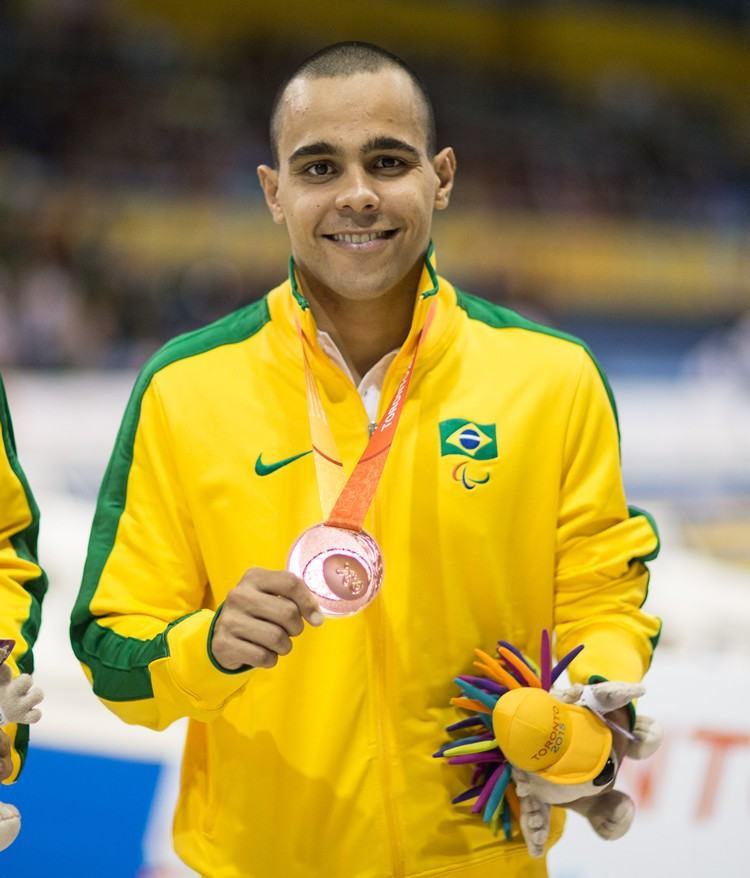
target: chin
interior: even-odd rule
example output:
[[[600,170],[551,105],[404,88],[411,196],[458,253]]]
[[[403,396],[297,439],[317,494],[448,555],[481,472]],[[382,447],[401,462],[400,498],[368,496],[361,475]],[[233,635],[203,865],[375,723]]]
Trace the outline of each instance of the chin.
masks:
[[[337,270],[332,266],[326,266],[326,270],[316,273],[315,277],[317,284],[330,291],[337,297],[354,301],[365,301],[377,298],[392,285],[389,278],[375,277],[364,270],[356,274],[350,270]]]
[[[343,288],[339,285],[331,287],[339,297],[351,301],[358,301],[362,302],[375,300],[385,295],[391,288],[393,284],[373,286],[372,284],[365,285],[354,285]]]
[[[358,256],[353,259],[349,258],[327,259],[316,263],[310,262],[300,267],[303,275],[307,275],[311,282],[330,291],[339,298],[354,302],[363,302],[375,300],[384,296],[395,288],[408,274],[414,262],[402,269],[401,262],[394,264],[394,259],[376,261],[370,260],[372,264],[368,266],[366,260]]]
[[[361,270],[355,273],[343,272],[336,273],[330,287],[338,296],[353,301],[367,301],[377,299],[387,294],[400,284],[408,273],[408,269],[403,272],[393,271],[393,266],[388,266],[389,270],[380,272],[369,271],[363,266]]]

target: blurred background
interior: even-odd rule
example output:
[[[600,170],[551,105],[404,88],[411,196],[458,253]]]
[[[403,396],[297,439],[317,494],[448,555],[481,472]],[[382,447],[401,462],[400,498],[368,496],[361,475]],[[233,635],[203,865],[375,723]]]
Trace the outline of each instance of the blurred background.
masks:
[[[455,146],[460,175],[453,205],[436,219],[435,238],[441,272],[465,288],[586,339],[609,374],[620,407],[625,478],[631,502],[648,507],[661,525],[663,550],[653,569],[650,607],[664,618],[663,635],[642,707],[666,727],[666,746],[649,764],[629,766],[622,782],[640,804],[635,828],[617,845],[604,845],[576,815],[550,860],[552,878],[661,874],[676,867],[685,876],[744,876],[742,836],[750,812],[750,707],[746,692],[750,658],[750,3],[745,0],[494,2],[490,0],[380,0],[376,5],[242,0],[6,0],[0,3],[0,367],[6,381],[21,459],[43,512],[41,554],[51,578],[36,672],[49,697],[22,783],[1,793],[25,812],[23,835],[0,859],[0,865],[27,875],[187,876],[170,853],[169,824],[183,729],[157,735],[121,725],[94,701],[67,647],[67,617],[78,584],[96,493],[136,370],[161,343],[259,297],[284,277],[288,243],[263,206],[254,168],[269,159],[266,119],[277,83],[307,54],[336,40],[366,38],[405,57],[427,83],[436,107],[440,144]]]

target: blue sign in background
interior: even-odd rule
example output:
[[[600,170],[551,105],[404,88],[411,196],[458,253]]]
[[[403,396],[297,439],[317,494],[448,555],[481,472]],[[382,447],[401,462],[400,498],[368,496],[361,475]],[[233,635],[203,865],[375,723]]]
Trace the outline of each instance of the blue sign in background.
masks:
[[[26,878],[104,878],[134,878],[139,874],[143,861],[143,838],[161,767],[159,763],[134,761],[73,753],[35,746],[31,750],[21,779],[15,786],[0,788],[0,797],[18,808],[22,816],[22,830],[16,842],[0,855],[0,875],[17,875]]]

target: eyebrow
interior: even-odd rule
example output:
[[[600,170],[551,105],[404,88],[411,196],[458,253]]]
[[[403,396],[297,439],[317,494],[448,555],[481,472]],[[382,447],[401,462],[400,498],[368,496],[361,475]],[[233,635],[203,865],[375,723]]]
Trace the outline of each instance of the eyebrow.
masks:
[[[386,136],[379,136],[369,140],[362,146],[360,153],[365,154],[378,150],[396,150],[405,152],[416,158],[419,154],[418,150],[408,143],[397,138]],[[288,159],[289,163],[305,157],[325,155],[340,155],[342,150],[328,142],[322,141],[303,145],[295,150]]]
[[[301,146],[292,153],[289,158],[290,163],[302,157],[316,156],[324,154],[335,155],[340,154],[340,149],[329,143],[324,141],[320,141]]]
[[[399,139],[387,136],[379,136],[371,139],[363,145],[361,152],[364,154],[378,150],[396,150],[406,152],[415,157],[419,155],[418,149],[406,142]]]

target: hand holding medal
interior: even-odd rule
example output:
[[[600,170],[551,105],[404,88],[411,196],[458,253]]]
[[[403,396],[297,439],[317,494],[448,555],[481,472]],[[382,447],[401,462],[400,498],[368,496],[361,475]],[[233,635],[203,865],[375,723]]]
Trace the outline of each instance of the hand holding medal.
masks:
[[[373,537],[363,530],[364,521],[381,477],[403,408],[419,351],[432,321],[435,305],[433,301],[417,339],[413,355],[383,418],[373,433],[359,461],[343,486],[343,469],[309,361],[308,352],[310,343],[299,326],[305,370],[308,407],[319,493],[323,510],[331,510],[324,522],[305,531],[291,547],[287,569],[301,578],[317,598],[322,612],[329,616],[346,616],[358,612],[371,602],[381,587],[384,569],[381,551]]]

